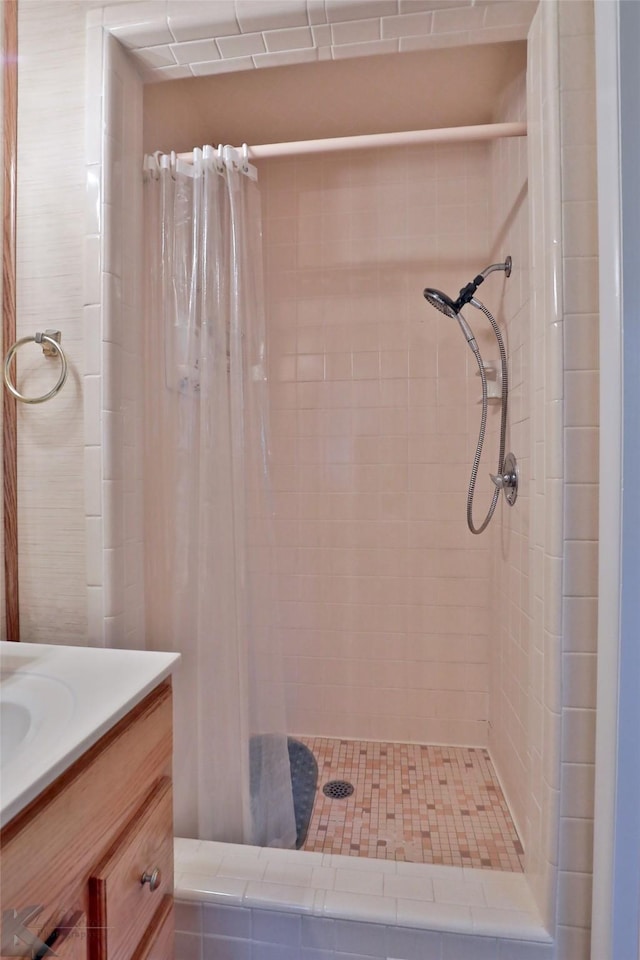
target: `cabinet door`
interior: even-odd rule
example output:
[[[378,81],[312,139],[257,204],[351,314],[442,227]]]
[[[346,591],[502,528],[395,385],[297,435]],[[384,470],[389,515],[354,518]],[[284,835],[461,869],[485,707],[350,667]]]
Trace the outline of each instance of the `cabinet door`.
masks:
[[[136,948],[149,928],[165,894],[171,895],[173,888],[173,834],[171,781],[164,777],[145,800],[98,867],[89,878],[90,914],[92,933],[92,960],[126,960],[139,955]]]

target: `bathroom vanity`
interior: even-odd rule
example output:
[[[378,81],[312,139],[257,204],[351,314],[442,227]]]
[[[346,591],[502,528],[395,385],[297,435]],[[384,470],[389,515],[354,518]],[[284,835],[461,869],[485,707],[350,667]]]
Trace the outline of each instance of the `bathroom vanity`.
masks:
[[[58,957],[79,960],[171,960],[173,953],[173,834],[171,773],[172,751],[172,702],[170,672],[177,659],[173,654],[2,644],[0,699],[3,739],[0,796],[2,811],[0,854],[2,858],[2,954],[24,948],[24,956],[46,956],[48,944]]]

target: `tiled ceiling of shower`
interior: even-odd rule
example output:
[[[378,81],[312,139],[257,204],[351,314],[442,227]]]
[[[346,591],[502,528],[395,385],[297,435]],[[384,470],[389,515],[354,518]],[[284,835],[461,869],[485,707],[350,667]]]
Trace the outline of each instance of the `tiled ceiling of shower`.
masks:
[[[538,0],[471,0],[465,4],[462,0],[214,0],[144,0],[138,3],[115,4],[102,10],[102,24],[135,56],[147,81],[153,82],[265,67],[481,43],[491,43],[525,39]]]

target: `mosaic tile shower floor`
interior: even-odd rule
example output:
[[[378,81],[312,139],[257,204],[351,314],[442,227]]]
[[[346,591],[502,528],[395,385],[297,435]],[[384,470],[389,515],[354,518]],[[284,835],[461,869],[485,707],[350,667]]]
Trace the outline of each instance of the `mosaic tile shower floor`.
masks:
[[[375,858],[523,872],[523,849],[486,749],[299,737],[315,754],[319,770],[317,794],[303,850]],[[355,789],[353,795],[345,799],[330,799],[322,793],[323,785],[336,778],[350,781]]]

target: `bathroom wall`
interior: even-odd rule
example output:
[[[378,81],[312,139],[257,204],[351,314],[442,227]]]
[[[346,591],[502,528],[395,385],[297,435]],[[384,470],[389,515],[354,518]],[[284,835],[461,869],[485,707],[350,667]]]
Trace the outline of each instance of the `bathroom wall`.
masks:
[[[19,6],[18,305],[18,336],[32,335],[37,329],[60,328],[71,371],[63,391],[51,401],[33,408],[18,404],[20,601],[22,639],[44,642],[140,645],[140,603],[131,602],[138,510],[130,486],[123,492],[122,468],[135,472],[131,430],[136,426],[124,407],[136,383],[126,342],[114,340],[115,326],[130,338],[136,326],[119,322],[136,312],[127,286],[126,316],[122,310],[122,284],[110,265],[115,255],[134,268],[130,248],[122,258],[121,241],[133,243],[134,229],[110,236],[110,247],[101,247],[105,224],[117,203],[125,202],[132,213],[131,191],[103,195],[101,182],[103,103],[102,76],[91,90],[91,68],[102,63],[103,30],[87,45],[87,14],[101,3],[91,0],[82,3],[23,0]],[[47,389],[56,375],[35,348],[20,350],[20,383],[34,393]],[[108,162],[114,161],[122,178],[122,137],[118,134],[125,112],[121,82],[109,101],[114,109],[103,117],[110,130]],[[102,424],[126,425],[128,449],[114,472],[107,455],[115,449],[113,443],[101,451]],[[102,284],[114,327],[102,334],[99,289]],[[121,81],[134,69],[118,44]],[[126,97],[128,112],[136,98],[133,84]],[[85,95],[89,92],[93,108],[85,118]],[[134,118],[128,126],[141,133],[141,121]],[[101,377],[103,348],[106,362],[104,383]],[[125,613],[124,594],[130,595]]]
[[[465,519],[466,489],[477,429],[478,368],[456,325],[427,305],[421,293],[426,284],[454,292],[489,261],[489,144],[466,144],[412,149],[403,148],[259,164],[265,220],[268,327],[272,384],[273,452],[279,562],[278,596],[287,670],[287,711],[292,733],[485,745],[488,702],[487,659],[489,540],[469,534]]]
[[[532,125],[529,143],[531,203],[532,347],[532,436],[535,450],[531,465],[531,554],[530,571],[532,702],[541,712],[539,722],[530,726],[537,734],[537,743],[532,742],[531,778],[532,784],[529,824],[531,843],[528,864],[530,882],[549,926],[555,923],[555,895],[557,880],[558,783],[559,779],[558,749],[560,716],[559,653],[562,632],[560,592],[562,544],[562,480],[564,468],[562,453],[563,393],[561,372],[564,358],[561,333],[563,321],[560,182],[561,170],[557,6],[541,7],[532,24],[529,39],[531,61],[538,66],[528,74],[528,107]]]
[[[39,642],[87,643],[85,548],[83,505],[85,487],[82,376],[85,354],[82,308],[83,235],[85,230],[84,107],[85,27],[86,5],[62,1],[53,4],[36,0],[21,0],[19,7],[19,69],[17,251],[17,337],[32,335],[38,330],[60,329],[70,368],[66,385],[57,397],[41,405],[18,404],[18,505],[21,638]],[[56,360],[46,360],[37,346],[25,346],[19,353],[19,382],[25,393],[45,392],[59,376]]]
[[[599,335],[595,72],[593,3],[583,0],[579,3],[559,4],[562,228],[564,320],[562,330],[564,365],[562,380],[564,403],[564,427],[561,441],[564,461],[561,674],[556,680],[561,690],[561,731],[558,787],[560,830],[557,858],[559,870],[557,902],[558,960],[589,957],[593,853],[593,790],[595,767],[597,597],[598,589],[598,450],[599,416],[598,395]]]
[[[508,253],[513,259],[512,275],[506,283],[497,318],[504,336],[508,359],[509,391],[509,411],[506,450],[515,452],[520,472],[518,500],[512,509],[501,497],[494,521],[488,533],[491,545],[490,696],[490,749],[526,850],[529,845],[528,823],[534,785],[531,781],[531,718],[532,660],[530,651],[532,628],[529,596],[530,524],[532,366],[531,362],[532,320],[530,308],[528,150],[527,140],[521,138],[494,142],[491,152],[491,224],[494,244],[490,259],[503,260]],[[522,73],[503,93],[497,106],[495,119],[501,121],[521,121],[527,119],[526,78]],[[494,415],[491,420],[491,449],[496,451],[499,440],[498,416]],[[482,300],[487,287],[478,292]]]
[[[532,471],[530,602],[532,614],[531,729],[531,797],[527,873],[548,928],[557,930],[557,960],[588,960],[590,948],[596,656],[598,417],[598,326],[594,31],[592,2],[571,4],[542,4],[533,21],[529,39],[532,60],[540,66],[529,77],[531,187],[531,230],[533,365],[532,433],[535,455]]]
[[[94,62],[108,64],[104,84],[101,70],[91,72],[88,93],[95,122],[87,128],[86,159],[88,204],[93,214],[86,222],[85,253],[84,322],[86,351],[84,384],[85,396],[84,419],[85,450],[88,635],[92,643],[131,648],[144,647],[145,639],[142,536],[144,495],[142,484],[143,418],[142,325],[139,321],[143,296],[142,278],[143,249],[141,172],[142,138],[142,82],[135,65],[117,41],[89,23],[87,49]]]
[[[597,579],[597,483],[598,469],[597,368],[598,364],[596,171],[595,166],[595,93],[592,3],[541,5],[529,35],[530,62],[538,67],[529,71],[529,156],[532,163],[531,228],[532,300],[529,310],[514,313],[521,321],[520,332],[509,327],[513,405],[510,443],[519,458],[524,495],[530,500],[502,517],[504,526],[494,540],[494,623],[500,624],[503,609],[509,610],[504,629],[493,629],[490,748],[525,843],[528,875],[544,917],[552,929],[557,922],[557,960],[585,960],[589,955],[592,857]],[[493,208],[509,210],[509,196],[516,196],[524,184],[522,155],[513,157],[505,169],[501,154],[516,144],[495,145]],[[509,248],[527,250],[529,238],[515,218],[509,218],[506,232]],[[500,116],[517,116],[523,108],[522,92],[515,83],[502,105]],[[519,382],[528,383],[532,393],[520,395]],[[554,287],[554,268],[561,288]],[[529,463],[521,454],[531,449]],[[528,515],[528,525],[516,526]]]

